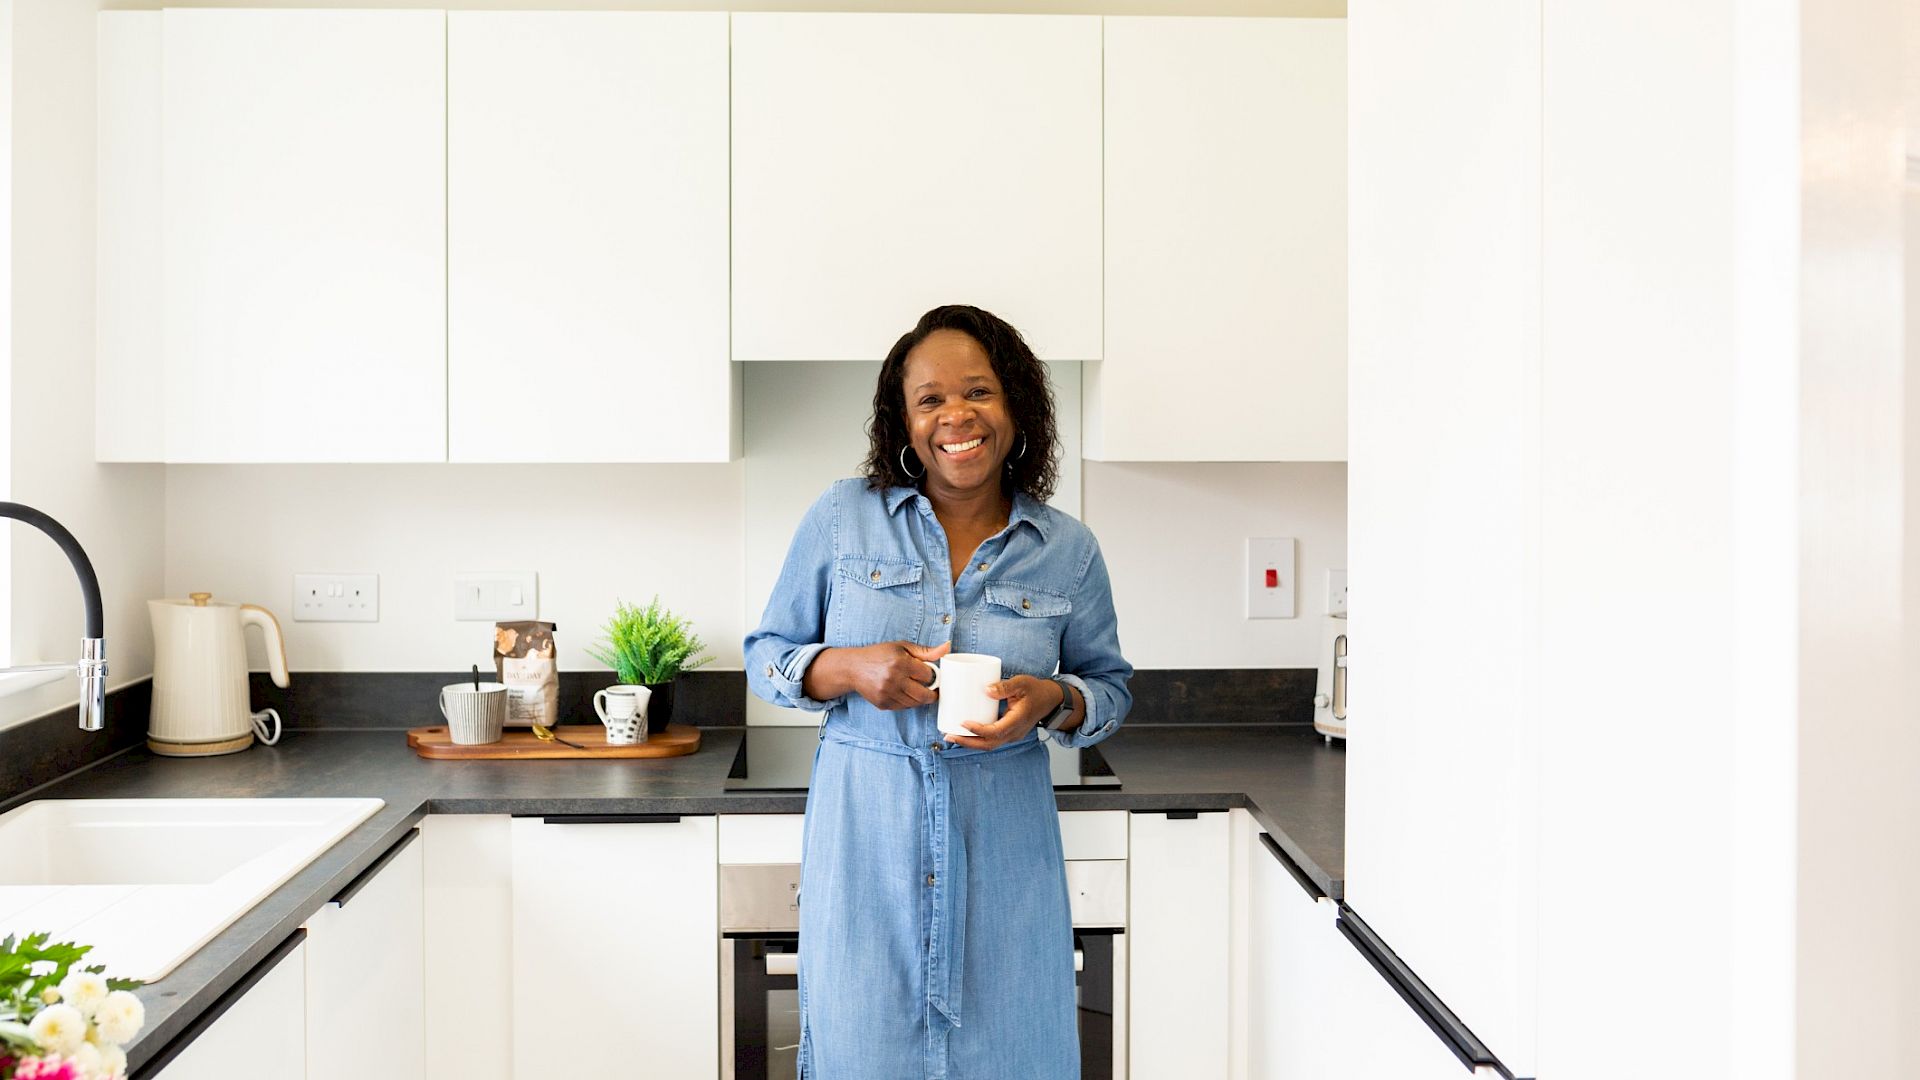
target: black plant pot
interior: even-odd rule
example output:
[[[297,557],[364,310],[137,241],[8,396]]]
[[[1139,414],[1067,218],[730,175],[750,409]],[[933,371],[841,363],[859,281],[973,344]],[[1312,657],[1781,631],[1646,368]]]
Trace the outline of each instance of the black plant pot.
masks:
[[[649,735],[664,731],[672,719],[674,700],[675,680],[670,680],[665,682],[644,684],[650,693],[647,709],[647,730]]]

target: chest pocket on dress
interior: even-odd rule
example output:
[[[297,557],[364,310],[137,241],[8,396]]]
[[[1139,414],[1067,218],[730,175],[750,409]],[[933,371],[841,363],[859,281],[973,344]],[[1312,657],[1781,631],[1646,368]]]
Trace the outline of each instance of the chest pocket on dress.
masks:
[[[856,646],[896,640],[918,640],[925,603],[920,583],[924,572],[921,562],[861,556],[842,556],[836,559],[838,601],[835,624],[840,644]]]
[[[1060,592],[1010,581],[988,582],[984,591],[985,599],[976,636],[977,649],[1001,656],[1004,671],[1011,674],[1051,675],[1058,664],[1060,639],[1065,630],[1071,608],[1070,598]]]

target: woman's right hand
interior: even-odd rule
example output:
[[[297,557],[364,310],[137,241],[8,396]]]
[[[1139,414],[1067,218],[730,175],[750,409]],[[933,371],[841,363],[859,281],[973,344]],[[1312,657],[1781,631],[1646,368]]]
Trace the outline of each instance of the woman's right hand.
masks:
[[[906,709],[937,702],[938,694],[928,686],[934,675],[928,666],[950,652],[951,642],[927,647],[908,641],[894,641],[859,647],[829,648],[819,653],[810,665],[802,683],[808,697],[825,701],[852,691],[877,708],[888,710]]]

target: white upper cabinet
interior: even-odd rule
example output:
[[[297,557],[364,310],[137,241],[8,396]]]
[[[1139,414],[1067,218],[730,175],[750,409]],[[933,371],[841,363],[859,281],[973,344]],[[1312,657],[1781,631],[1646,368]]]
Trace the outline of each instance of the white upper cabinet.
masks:
[[[162,13],[158,11],[109,11],[97,15],[96,152],[95,456],[98,461],[158,461],[165,455],[164,411],[159,407],[163,393],[160,210]]]
[[[880,358],[926,309],[948,303],[977,304],[1009,320],[1046,360],[1091,360],[1101,356],[1101,159],[1100,20],[1090,16],[741,13],[733,15],[733,358],[737,360],[851,360]]]
[[[1208,461],[1344,460],[1346,456],[1346,119],[1344,19],[1130,18],[1105,19],[1105,353],[1085,374],[1085,457],[1101,460]]]
[[[451,461],[632,462],[727,461],[737,453],[736,397],[728,351],[728,25],[725,13],[459,11],[448,13],[448,450]]]
[[[445,121],[444,16],[440,11],[166,10],[163,14],[161,149],[165,458],[171,461],[286,462],[440,461],[445,459]]]

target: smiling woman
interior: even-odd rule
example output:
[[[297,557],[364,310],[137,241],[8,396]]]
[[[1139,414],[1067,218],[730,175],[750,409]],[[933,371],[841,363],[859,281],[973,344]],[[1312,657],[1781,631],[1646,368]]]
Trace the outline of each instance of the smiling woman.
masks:
[[[1013,327],[977,307],[951,306],[929,311],[891,350],[877,381],[864,477],[837,482],[813,505],[799,527],[760,625],[744,643],[754,692],[778,705],[825,712],[807,805],[800,924],[801,1076],[842,1080],[967,1076],[1068,1080],[1080,1076],[1069,907],[1047,754],[1036,733],[1076,747],[1110,736],[1131,705],[1105,563],[1089,529],[1044,504],[1057,474],[1053,403],[1044,368]],[[994,719],[942,734],[932,667],[950,652],[995,656],[1003,676],[986,688]]]

